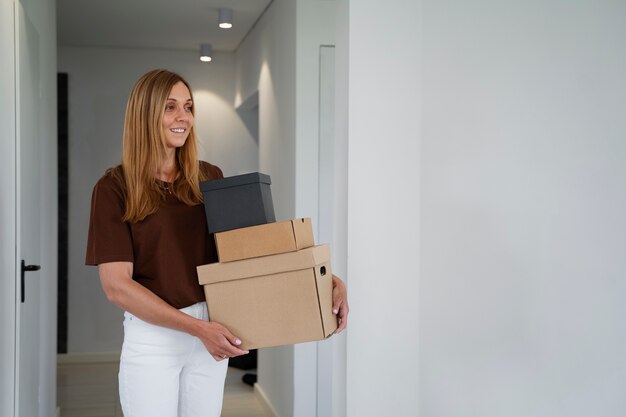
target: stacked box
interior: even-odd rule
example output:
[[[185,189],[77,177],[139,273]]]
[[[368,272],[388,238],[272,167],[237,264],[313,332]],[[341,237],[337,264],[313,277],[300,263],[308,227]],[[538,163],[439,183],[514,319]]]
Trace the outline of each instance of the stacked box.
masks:
[[[241,349],[251,349],[326,339],[337,329],[337,318],[332,313],[332,274],[330,266],[330,251],[328,245],[321,245],[295,251],[228,262],[219,262],[198,267],[199,282],[203,285],[208,306],[210,319],[223,325],[242,340]]]
[[[219,262],[197,267],[199,282],[203,285],[208,306],[210,319],[225,326],[242,340],[241,349],[251,349],[325,339],[337,329],[337,318],[332,313],[332,276],[329,245],[314,246],[311,218],[304,218],[243,228],[215,233]]]
[[[203,198],[209,233],[214,233],[256,225],[274,222],[275,218],[270,186],[271,182],[269,175],[256,172],[219,179],[200,182],[200,188]]]
[[[287,221],[279,222],[216,233],[215,238],[219,262],[228,262],[258,257],[290,252],[314,246],[314,241],[310,217]]]

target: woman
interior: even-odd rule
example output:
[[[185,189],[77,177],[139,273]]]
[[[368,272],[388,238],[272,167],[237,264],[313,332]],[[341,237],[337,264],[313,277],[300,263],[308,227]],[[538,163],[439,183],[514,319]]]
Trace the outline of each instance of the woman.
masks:
[[[94,187],[86,259],[87,265],[98,265],[101,283],[108,300],[125,311],[124,334],[119,377],[120,399],[125,417],[220,416],[227,359],[248,353],[238,347],[242,341],[220,324],[208,321],[207,308],[202,289],[198,283],[195,266],[217,261],[214,243],[208,234],[198,182],[223,177],[220,168],[197,159],[193,103],[190,86],[179,75],[165,70],[154,70],[141,77],[131,91],[125,116],[122,164],[107,171]],[[339,332],[347,325],[348,309],[345,286],[337,277],[333,277],[334,312],[340,319]]]

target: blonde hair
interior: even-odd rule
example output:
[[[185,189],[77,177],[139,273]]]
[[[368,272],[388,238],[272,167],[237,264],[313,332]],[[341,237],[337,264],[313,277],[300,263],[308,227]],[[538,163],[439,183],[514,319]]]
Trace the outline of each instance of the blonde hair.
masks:
[[[127,105],[124,125],[122,159],[121,167],[111,170],[111,174],[123,184],[126,196],[126,205],[124,221],[137,222],[156,212],[165,198],[165,191],[158,185],[156,176],[166,156],[166,143],[162,127],[162,121],[168,96],[174,85],[179,82],[183,82],[191,94],[191,87],[180,75],[166,70],[154,70],[145,74],[137,81],[130,94]],[[170,191],[181,201],[190,206],[203,203],[198,181],[207,180],[207,174],[200,169],[197,153],[195,130],[192,126],[184,146],[176,149],[176,163],[179,174]]]

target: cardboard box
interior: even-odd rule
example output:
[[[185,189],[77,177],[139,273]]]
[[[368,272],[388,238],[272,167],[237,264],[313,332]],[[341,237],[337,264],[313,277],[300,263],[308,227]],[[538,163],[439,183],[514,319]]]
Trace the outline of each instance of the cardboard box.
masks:
[[[200,285],[204,286],[210,320],[215,321],[225,326],[234,334],[242,340],[242,349],[251,349],[325,339],[337,329],[337,318],[332,312],[332,274],[330,266],[330,253],[328,245],[321,245],[298,251],[237,261],[204,265],[197,268]]]
[[[205,210],[209,232],[214,233],[256,225],[275,222],[275,217],[270,187],[271,183],[269,175],[256,172],[214,180],[200,182],[200,188],[203,194]]]
[[[302,218],[293,220],[254,226],[222,232],[215,234],[215,238],[219,262],[227,262],[277,254],[295,251],[314,246],[314,241],[311,218]]]

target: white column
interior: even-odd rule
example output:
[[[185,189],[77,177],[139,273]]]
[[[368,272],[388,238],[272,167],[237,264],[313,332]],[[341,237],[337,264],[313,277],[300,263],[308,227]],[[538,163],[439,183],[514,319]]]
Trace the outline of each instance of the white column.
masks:
[[[349,3],[349,29],[348,214],[348,274],[351,317],[347,338],[347,416],[352,417],[377,417],[387,415],[414,417],[417,413],[418,331],[419,209],[420,91],[420,1],[392,0],[383,3],[367,0],[357,0]]]

